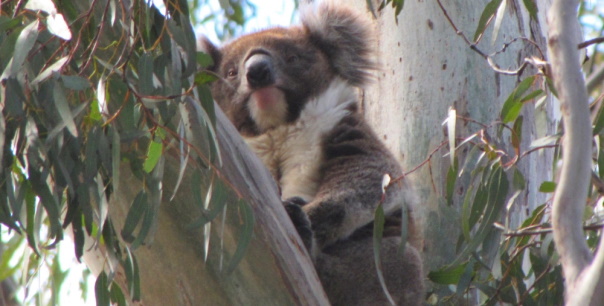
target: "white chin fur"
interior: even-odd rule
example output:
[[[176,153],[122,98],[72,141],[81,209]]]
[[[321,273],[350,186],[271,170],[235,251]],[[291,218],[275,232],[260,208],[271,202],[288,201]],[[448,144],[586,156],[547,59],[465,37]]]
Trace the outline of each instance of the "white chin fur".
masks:
[[[265,130],[276,127],[285,123],[287,118],[287,104],[283,91],[274,87],[267,87],[255,91],[249,98],[248,105],[252,118],[261,130]]]

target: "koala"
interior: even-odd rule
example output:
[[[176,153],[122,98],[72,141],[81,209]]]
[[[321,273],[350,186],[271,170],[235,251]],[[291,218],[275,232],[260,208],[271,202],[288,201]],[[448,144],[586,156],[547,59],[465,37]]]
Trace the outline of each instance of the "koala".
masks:
[[[401,224],[407,224],[411,242],[417,241],[413,210],[408,199],[411,192],[403,180],[384,188],[384,177],[397,178],[403,175],[401,167],[363,118],[359,108],[358,90],[370,83],[371,71],[377,67],[372,57],[371,24],[356,12],[340,4],[326,2],[309,7],[301,13],[301,26],[276,27],[245,35],[218,47],[205,38],[201,38],[201,49],[213,58],[214,64],[208,68],[220,78],[212,84],[213,97],[247,143],[268,168],[278,184],[285,207],[313,259],[319,277],[331,303],[335,305],[387,305],[388,300],[379,281],[375,267],[372,233],[375,208],[381,203],[388,217],[381,248],[383,270],[387,288],[398,305],[420,305],[424,298],[422,263],[416,244],[406,243],[404,254],[399,254]],[[401,222],[401,205],[407,205],[408,217],[407,222]]]

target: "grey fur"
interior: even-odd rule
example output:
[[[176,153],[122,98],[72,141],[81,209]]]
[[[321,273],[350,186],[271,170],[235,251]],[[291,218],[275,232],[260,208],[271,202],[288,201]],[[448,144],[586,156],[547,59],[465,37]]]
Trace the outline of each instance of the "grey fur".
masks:
[[[337,74],[350,82],[353,86],[364,86],[371,77],[369,70],[377,68],[373,58],[371,48],[373,39],[371,33],[371,24],[359,14],[348,9],[343,9],[341,5],[327,1],[317,6],[309,5],[301,12],[301,20],[308,33],[310,40],[324,51],[328,56],[329,60]]]
[[[374,265],[371,229],[376,206],[381,202],[391,221],[399,216],[402,203],[409,203],[409,189],[404,183],[396,183],[384,193],[382,184],[385,174],[395,179],[403,174],[399,164],[360,115],[354,87],[363,87],[370,78],[369,70],[375,67],[371,54],[369,23],[354,11],[332,3],[324,3],[301,14],[302,26],[270,29],[242,36],[219,49],[206,40],[202,41],[203,48],[213,57],[215,64],[212,68],[222,79],[213,85],[212,92],[215,99],[252,148],[268,167],[280,186],[287,210],[314,259],[316,268],[331,302],[335,305],[385,305],[387,301],[378,280]],[[382,243],[383,264],[388,290],[400,305],[421,305],[424,290],[421,257],[413,242],[418,240],[412,209],[409,205],[409,239],[404,254],[398,254],[400,226],[395,235],[386,234]]]

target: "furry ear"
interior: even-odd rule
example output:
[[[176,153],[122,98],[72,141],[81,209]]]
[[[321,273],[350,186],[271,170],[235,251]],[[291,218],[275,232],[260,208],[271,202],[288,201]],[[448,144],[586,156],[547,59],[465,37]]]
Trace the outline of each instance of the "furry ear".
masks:
[[[197,42],[197,50],[205,53],[211,56],[212,60],[213,60],[213,64],[206,68],[211,71],[215,71],[219,66],[222,56],[219,48],[210,41],[207,37],[202,35]]]
[[[371,78],[369,70],[377,68],[373,59],[371,30],[372,26],[368,20],[357,12],[342,5],[325,1],[315,7],[308,5],[301,13],[301,20],[304,27],[307,31],[311,41],[327,54],[330,61],[338,74],[355,86],[364,86]]]

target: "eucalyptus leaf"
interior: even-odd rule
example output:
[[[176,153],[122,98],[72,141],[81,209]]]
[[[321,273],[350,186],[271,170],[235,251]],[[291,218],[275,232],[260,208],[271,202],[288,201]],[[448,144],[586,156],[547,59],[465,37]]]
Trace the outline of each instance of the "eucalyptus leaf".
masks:
[[[196,58],[197,64],[199,64],[202,68],[206,68],[209,67],[214,64],[213,58],[208,54],[203,52],[196,52]]]
[[[51,14],[47,17],[46,21],[49,32],[64,40],[68,41],[72,39],[72,34],[62,14]]]
[[[61,79],[63,83],[66,88],[79,91],[80,90],[82,90],[87,89],[91,87],[91,83],[86,79],[80,76],[74,75],[61,75]]]
[[[137,195],[133,201],[132,205],[128,211],[121,233],[122,238],[126,241],[130,242],[134,241],[134,231],[137,226],[148,210],[147,195],[145,191],[141,190]]]
[[[143,165],[143,168],[145,172],[150,173],[154,169],[158,162],[162,154],[163,146],[162,142],[151,141],[149,144],[147,152],[147,156]]]
[[[109,281],[107,276],[104,270],[97,278],[95,285],[95,290],[96,306],[110,306],[110,302]]]
[[[240,199],[238,203],[238,207],[241,219],[243,223],[237,243],[236,249],[230,261],[229,265],[227,269],[227,274],[231,274],[235,269],[239,263],[243,258],[246,251],[251,241],[254,229],[254,217],[252,209],[249,204],[244,201],[246,200]]]
[[[153,59],[150,53],[146,52],[145,51],[139,60],[138,65],[139,88],[139,92],[144,95],[152,95],[154,87],[153,84],[153,70],[154,72],[153,63]]]
[[[110,299],[112,304],[114,305],[123,306],[127,306],[128,304],[126,301],[125,297],[121,289],[117,284],[117,283],[113,282],[111,285],[110,294]]]
[[[458,164],[457,159],[454,159],[447,173],[446,187],[447,201],[448,205],[452,205],[453,203],[453,199],[458,169]]]
[[[391,305],[396,305],[393,298],[388,289],[386,284],[382,267],[381,252],[381,244],[383,235],[385,220],[385,216],[383,207],[380,203],[377,207],[374,214],[373,239],[373,247],[374,261],[376,268],[376,272],[382,289],[384,293],[388,299]]]
[[[487,25],[496,13],[500,5],[502,4],[503,0],[491,0],[485,7],[478,22],[477,28],[473,38],[474,42],[477,42],[479,38],[483,35]]]
[[[537,6],[534,0],[523,0],[524,5],[528,12],[532,20],[537,20],[537,16],[538,10]]]
[[[62,86],[57,83],[54,87],[53,94],[55,105],[67,129],[74,137],[78,138],[78,130],[75,124],[74,118],[70,108]]]
[[[487,198],[486,203],[481,204],[484,208],[482,219],[474,235],[450,266],[457,266],[471,253],[475,251],[478,246],[483,243],[484,240],[493,229],[493,224],[500,216],[504,207],[507,194],[509,187],[509,183],[506,175],[501,167],[496,163],[491,167],[493,168],[488,181],[482,190]],[[477,206],[476,200],[473,206]]]
[[[456,266],[445,269],[438,270],[429,272],[428,277],[431,281],[437,284],[449,285],[450,284],[457,284],[465,271],[467,263],[456,265]]]
[[[61,58],[51,65],[45,69],[37,76],[31,81],[31,86],[35,86],[39,83],[45,80],[49,77],[54,73],[58,73],[63,67],[66,63],[68,59],[68,57],[66,56]]]
[[[16,42],[14,50],[17,50],[14,53],[12,58],[0,77],[0,80],[4,80],[8,78],[16,75],[16,73],[20,71],[22,66],[30,51],[34,45],[37,39],[39,32],[38,28],[39,26],[39,20],[36,20],[27,25],[20,33]]]
[[[501,112],[501,117],[504,123],[507,123],[515,120],[518,116],[522,108],[522,97],[525,92],[531,87],[535,80],[536,76],[531,76],[524,79],[513,91],[508,97],[504,103]]]
[[[546,181],[542,183],[539,188],[539,191],[545,193],[551,193],[555,191],[556,187],[556,182]]]

